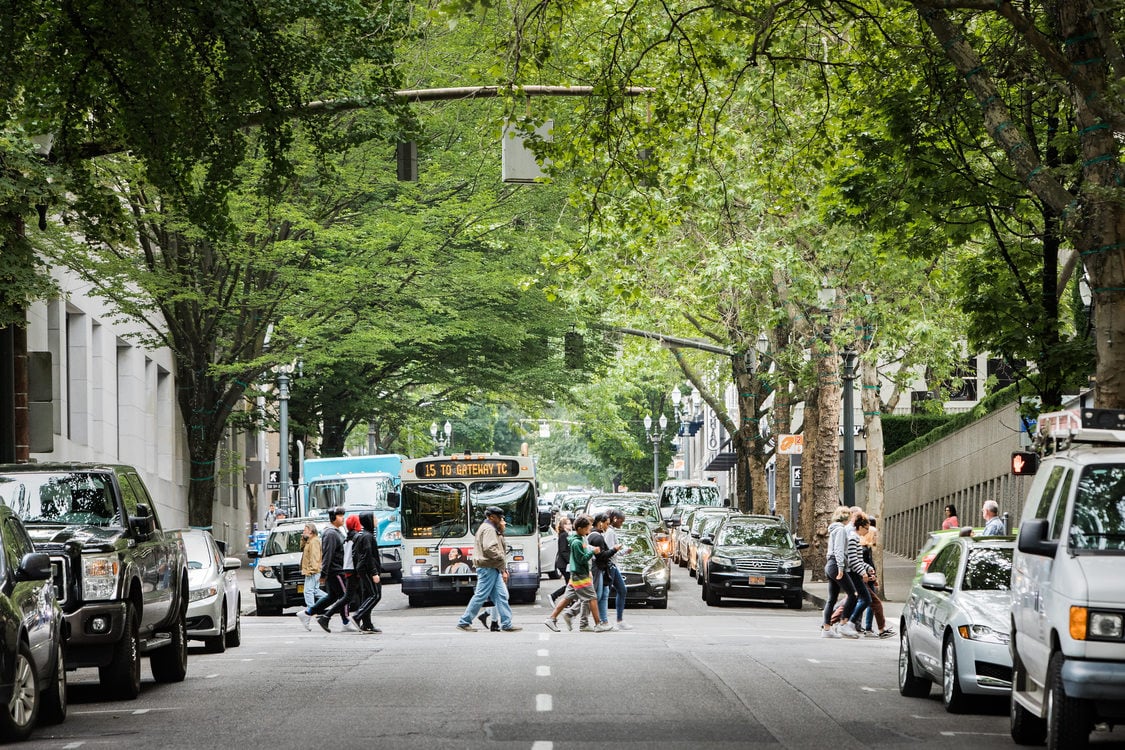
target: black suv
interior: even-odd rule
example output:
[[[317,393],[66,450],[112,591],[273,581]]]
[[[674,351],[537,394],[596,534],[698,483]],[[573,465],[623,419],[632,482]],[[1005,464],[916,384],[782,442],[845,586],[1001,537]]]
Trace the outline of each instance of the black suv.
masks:
[[[68,626],[66,668],[98,667],[101,685],[116,698],[133,699],[140,693],[140,656],[148,654],[153,677],[159,682],[179,682],[185,678],[187,665],[186,613],[189,594],[185,551],[177,535],[163,530],[153,501],[136,470],[129,466],[80,464],[24,464],[0,466],[0,503],[14,510],[23,522],[37,550],[50,555],[56,592]]]
[[[713,545],[708,559],[699,573],[703,588],[702,597],[708,605],[717,605],[723,597],[747,599],[782,599],[792,610],[802,607],[804,568],[803,561],[798,551],[808,546],[804,541],[793,537],[785,523],[774,516],[732,514],[724,520],[713,535],[700,539],[700,544]]]
[[[32,542],[19,520],[10,509],[0,506],[0,708],[0,742],[25,740],[37,722],[52,724],[64,721],[67,709],[64,655],[65,626],[51,582],[51,565],[47,554],[35,552]]]

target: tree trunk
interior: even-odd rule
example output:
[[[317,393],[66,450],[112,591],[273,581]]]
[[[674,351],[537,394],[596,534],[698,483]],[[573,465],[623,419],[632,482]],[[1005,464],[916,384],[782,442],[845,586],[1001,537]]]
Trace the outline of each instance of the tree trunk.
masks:
[[[816,392],[817,410],[815,423],[806,414],[806,437],[813,430],[815,434],[811,454],[807,445],[804,457],[811,486],[811,495],[802,498],[810,501],[812,517],[811,525],[813,532],[810,538],[813,581],[825,581],[823,570],[826,558],[828,526],[831,514],[839,504],[839,436],[842,395],[838,357],[833,346],[818,341],[813,349],[816,365],[818,387]]]
[[[861,358],[861,407],[863,412],[866,441],[867,476],[865,502],[866,513],[879,528],[879,544],[872,550],[881,595],[885,596],[883,573],[883,545],[885,528],[882,523],[885,489],[884,439],[881,418],[882,405],[879,390],[879,374],[877,365]]]

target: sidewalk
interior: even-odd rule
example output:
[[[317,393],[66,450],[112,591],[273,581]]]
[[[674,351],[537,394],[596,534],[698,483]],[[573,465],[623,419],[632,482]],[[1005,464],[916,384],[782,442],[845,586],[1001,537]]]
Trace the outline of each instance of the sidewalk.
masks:
[[[915,561],[886,551],[883,557],[883,588],[884,600],[888,606],[888,611],[896,614],[909,595],[915,572]],[[812,582],[812,572],[806,566],[804,586],[804,599],[817,607],[823,608],[826,602],[828,587],[827,581]]]

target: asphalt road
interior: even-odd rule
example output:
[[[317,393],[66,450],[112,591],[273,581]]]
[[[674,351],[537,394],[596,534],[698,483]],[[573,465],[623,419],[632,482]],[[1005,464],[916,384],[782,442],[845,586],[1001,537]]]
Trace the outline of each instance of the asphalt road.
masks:
[[[677,567],[669,610],[626,610],[635,630],[609,633],[550,632],[541,624],[547,612],[543,603],[515,607],[520,633],[462,632],[453,629],[461,604],[411,610],[395,586],[388,587],[374,618],[384,634],[306,631],[293,616],[243,618],[243,645],[214,656],[193,646],[185,683],[157,686],[146,673],[141,696],[134,702],[104,702],[94,669],[71,673],[71,714],[64,724],[37,730],[27,748],[79,748],[512,748],[550,750],[591,747],[670,748],[1011,748],[1005,704],[983,704],[979,713],[954,716],[944,712],[936,688],[929,699],[903,699],[896,689],[897,640],[822,640],[817,610],[789,611],[780,605],[733,602],[718,608],[705,607],[694,580]],[[1125,747],[1125,730],[1095,736],[1097,747]]]

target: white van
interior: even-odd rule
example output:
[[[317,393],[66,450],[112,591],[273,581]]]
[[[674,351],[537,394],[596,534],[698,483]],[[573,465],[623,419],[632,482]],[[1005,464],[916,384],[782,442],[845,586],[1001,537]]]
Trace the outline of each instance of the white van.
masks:
[[[685,508],[692,507],[729,507],[729,500],[720,496],[718,485],[712,481],[686,480],[667,480],[661,484],[657,494],[661,517],[666,526],[678,525],[679,518]]]
[[[1125,721],[1125,412],[1084,409],[1080,418],[1068,411],[1039,417],[1052,451],[1040,461],[1036,453],[1013,454],[1013,474],[1035,474],[1019,523],[1019,535],[1013,561],[1010,647],[1013,659],[1011,710],[1011,735],[1017,744],[1039,744],[1046,739],[1048,748],[1085,747],[1096,723],[1116,724]]]

